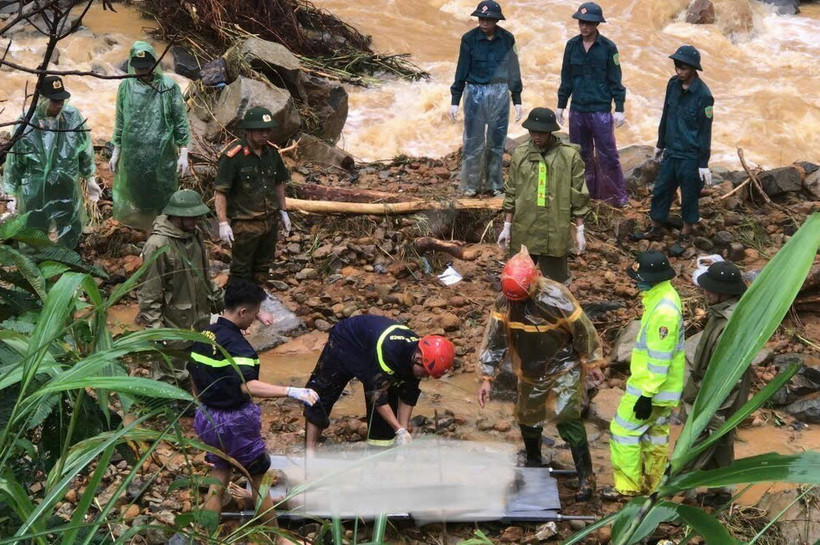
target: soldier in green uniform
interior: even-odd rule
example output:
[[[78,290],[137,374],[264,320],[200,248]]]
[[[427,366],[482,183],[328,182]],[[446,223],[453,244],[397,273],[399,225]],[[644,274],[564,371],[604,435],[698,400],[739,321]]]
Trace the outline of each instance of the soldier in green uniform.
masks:
[[[222,292],[211,282],[209,274],[210,268],[209,257],[201,234],[197,227],[198,220],[210,211],[196,191],[185,189],[176,191],[171,197],[169,203],[154,220],[151,235],[146,242],[142,254],[144,261],[148,262],[160,248],[168,248],[148,266],[138,295],[139,309],[137,321],[149,328],[159,328],[168,327],[200,331],[209,325],[210,314],[222,311]],[[180,356],[172,358],[170,367],[163,362],[155,362],[153,370],[154,378],[188,387],[186,365],[187,353],[192,343],[182,341],[168,344],[167,348]]]
[[[230,143],[221,153],[215,185],[215,206],[219,224],[220,238],[232,247],[231,278],[245,278],[264,288],[274,257],[280,215],[287,236],[292,226],[286,208],[285,185],[289,180],[289,174],[277,150],[269,140],[271,129],[277,126],[270,111],[262,107],[253,107],[245,113],[241,127],[246,130],[245,137]]]
[[[585,181],[585,167],[576,145],[563,142],[552,133],[560,129],[553,111],[547,108],[533,108],[523,126],[530,132],[530,139],[517,147],[512,156],[502,209],[506,213],[504,226],[497,243],[503,248],[511,245],[512,252],[517,253],[522,245],[527,247],[533,260],[540,266],[543,275],[558,282],[567,282],[570,278],[567,261],[570,244],[570,222],[575,219],[577,248],[580,253],[585,249],[583,218],[589,211],[589,195]]]
[[[694,281],[704,290],[708,304],[708,320],[698,343],[682,398],[686,412],[691,411],[711,359],[731,315],[737,306],[740,298],[747,290],[738,267],[729,262],[715,262]],[[707,437],[716,430],[745,404],[750,393],[751,369],[748,369],[732,390],[703,433],[701,439]],[[690,468],[706,470],[728,467],[734,460],[734,447],[735,431],[732,430],[698,456]],[[727,499],[732,496],[726,489],[710,489],[709,495],[716,499]]]

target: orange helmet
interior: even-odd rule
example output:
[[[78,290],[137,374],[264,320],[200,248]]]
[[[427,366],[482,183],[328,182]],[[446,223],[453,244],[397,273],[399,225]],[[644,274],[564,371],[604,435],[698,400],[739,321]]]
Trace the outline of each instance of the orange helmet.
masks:
[[[452,367],[454,360],[454,347],[451,341],[442,336],[436,335],[426,335],[420,339],[418,345],[421,352],[422,360],[422,365],[427,371],[432,378],[439,379]]]
[[[522,247],[522,250],[508,261],[505,265],[501,277],[501,289],[506,298],[513,301],[520,301],[528,299],[530,289],[534,282],[538,279],[540,272],[528,254],[526,248]]]

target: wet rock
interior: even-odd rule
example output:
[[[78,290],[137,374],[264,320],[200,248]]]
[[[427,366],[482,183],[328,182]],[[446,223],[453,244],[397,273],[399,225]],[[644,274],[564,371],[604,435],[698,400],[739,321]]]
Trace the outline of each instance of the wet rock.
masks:
[[[438,297],[431,297],[425,301],[424,306],[428,308],[443,308],[447,306],[447,302],[445,299]]]
[[[772,359],[772,351],[764,347],[756,355],[751,364],[752,367],[755,367],[766,364],[768,361]]]
[[[194,56],[188,48],[180,46],[172,46],[170,50],[174,63],[174,72],[189,79],[193,80],[198,79],[201,67],[199,62]]]
[[[342,150],[328,144],[322,140],[314,136],[307,134],[301,134],[299,138],[299,146],[298,148],[299,156],[302,160],[323,165],[336,166],[348,170],[352,169],[356,164],[352,156]]]
[[[634,320],[622,331],[617,340],[613,349],[613,361],[620,363],[626,363],[630,362],[632,350],[640,330],[640,320]]]
[[[314,279],[318,277],[318,271],[313,268],[304,268],[295,275],[296,280],[305,280]]]
[[[348,95],[343,85],[338,82],[315,76],[303,76],[301,82],[303,88],[312,113],[316,119],[316,128],[312,131],[314,135],[335,144],[339,141],[348,113]]]
[[[796,401],[785,407],[785,411],[804,423],[811,424],[820,424],[820,392],[816,392]]]
[[[502,419],[504,420],[499,420],[494,424],[493,429],[496,431],[504,433],[510,431],[512,427],[511,423],[510,423],[509,419]]]
[[[314,327],[320,331],[326,332],[330,330],[332,328],[332,324],[331,324],[325,320],[321,319],[316,319],[314,322]]]
[[[782,537],[782,543],[794,544],[815,543],[820,539],[820,519],[816,515],[816,506],[819,498],[815,491],[805,496],[802,501],[797,498],[802,492],[801,488],[774,492],[770,491],[762,496],[758,508],[765,510],[768,517],[773,518],[778,515],[777,525]]]
[[[201,67],[199,71],[199,77],[204,86],[215,86],[226,85],[231,81],[228,75],[227,63],[223,57],[219,57],[210,61]]]
[[[262,82],[243,77],[240,77],[222,90],[213,111],[214,119],[209,122],[206,133],[206,137],[211,140],[215,138],[225,129],[229,131],[236,131],[246,111],[251,108],[258,106],[262,106],[270,110],[277,125],[273,130],[271,140],[276,143],[283,144],[298,131],[301,124],[301,120],[290,95],[287,91]]]
[[[732,242],[728,248],[726,256],[729,261],[735,262],[739,262],[743,260],[745,256],[745,247],[742,243],[738,242]]]
[[[637,223],[635,219],[630,218],[620,220],[616,223],[614,232],[615,236],[618,241],[622,241],[626,240],[628,236],[635,232],[637,229]]]
[[[693,242],[694,246],[698,249],[705,252],[711,252],[715,247],[713,243],[710,239],[703,237],[696,237]]]
[[[793,15],[799,13],[799,6],[800,0],[759,0],[762,2],[774,6],[775,12],[779,15]]]
[[[254,70],[265,75],[273,85],[287,90],[292,94],[304,100],[306,96],[301,79],[301,65],[299,59],[282,44],[261,39],[257,37],[252,37],[231,47],[224,56],[228,66],[229,76],[233,82],[242,72],[242,65],[249,65]]]
[[[499,541],[509,543],[521,543],[524,535],[524,531],[522,527],[515,526],[511,526],[506,528],[499,538]]]
[[[269,313],[273,316],[273,323],[269,326],[261,325],[247,337],[252,346],[259,352],[265,351],[285,342],[287,340],[286,335],[296,332],[303,327],[302,321],[293,313],[275,296],[269,294],[268,298],[262,303],[262,310]]]
[[[762,186],[765,192],[771,197],[790,192],[798,192],[802,190],[803,184],[801,173],[799,169],[792,166],[788,166],[762,172],[759,177]]]
[[[630,192],[634,192],[640,187],[644,187],[653,183],[658,171],[658,164],[653,159],[654,146],[638,145],[633,145],[619,150],[620,159],[626,182],[627,188]]]
[[[611,421],[615,416],[620,400],[624,393],[623,389],[615,388],[599,390],[592,399],[589,404],[589,414],[588,419],[603,429],[607,429]]]
[[[462,321],[458,316],[450,312],[446,312],[438,318],[439,325],[446,331],[453,331],[458,330],[461,325]]]
[[[716,232],[712,239],[712,241],[716,247],[721,248],[726,248],[731,244],[734,239],[734,237],[731,232],[723,230]]]
[[[486,417],[481,417],[476,420],[476,428],[480,431],[489,431],[494,429],[494,422],[490,419]]]
[[[711,0],[693,0],[688,7],[686,14],[686,22],[692,24],[713,24],[715,21],[715,9]]]
[[[812,173],[807,175],[805,179],[803,187],[806,193],[814,200],[820,200],[820,170],[816,170]]]
[[[140,514],[140,509],[138,505],[132,504],[123,509],[122,515],[125,520],[132,520]]]

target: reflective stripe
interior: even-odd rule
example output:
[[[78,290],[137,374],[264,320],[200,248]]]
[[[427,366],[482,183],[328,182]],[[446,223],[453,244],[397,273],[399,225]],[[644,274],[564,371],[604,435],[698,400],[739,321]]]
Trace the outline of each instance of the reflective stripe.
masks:
[[[655,365],[650,363],[646,366],[650,372],[657,374],[667,375],[669,371],[669,366],[663,366]]]
[[[640,442],[640,437],[622,436],[613,434],[611,436],[611,440],[621,444],[634,445],[638,445]]]
[[[646,349],[647,345],[646,341],[648,333],[647,331],[651,318],[658,309],[664,306],[670,307],[674,309],[679,317],[679,338],[680,340],[683,330],[682,323],[683,321],[681,312],[677,305],[668,299],[664,298],[653,308],[646,321],[646,326],[642,327],[635,348],[642,349]]]
[[[372,439],[367,439],[367,444],[371,446],[385,447],[389,447],[394,445],[395,439],[386,440]]]
[[[664,445],[668,444],[668,435],[660,436],[651,436],[645,435],[640,438],[641,442],[648,443],[658,445]]]
[[[653,396],[653,401],[679,401],[681,397],[681,392],[660,392]]]
[[[546,207],[546,198],[547,176],[547,167],[544,161],[539,162],[538,173],[537,198],[537,206],[542,207]]]
[[[630,394],[638,397],[642,396],[642,390],[631,385],[627,384],[626,389],[626,391]]]
[[[625,420],[616,414],[614,420],[618,425],[625,429],[629,431],[639,431],[643,433],[650,427],[651,423],[635,423],[629,422]]]
[[[382,348],[383,344],[389,333],[397,329],[401,329],[410,331],[409,327],[400,324],[396,324],[387,328],[380,336],[377,341],[376,348],[377,356],[379,364],[383,371],[389,375],[394,374],[394,370],[389,367],[384,360]]]
[[[672,361],[675,357],[678,351],[676,347],[672,352],[659,351],[651,349],[644,347],[646,350],[649,357],[653,359],[668,361]]]
[[[193,360],[206,366],[217,368],[226,367],[231,365],[230,361],[226,359],[221,359],[219,360],[211,358],[195,352],[191,352],[191,357]],[[238,365],[247,366],[258,366],[260,363],[258,358],[238,357],[233,357],[233,361]]]

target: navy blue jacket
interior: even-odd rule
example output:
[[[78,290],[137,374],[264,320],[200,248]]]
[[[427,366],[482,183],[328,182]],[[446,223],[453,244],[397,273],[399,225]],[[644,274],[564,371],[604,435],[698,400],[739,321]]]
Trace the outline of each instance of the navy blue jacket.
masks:
[[[623,112],[626,93],[626,89],[622,84],[622,76],[618,51],[614,42],[599,34],[588,51],[585,50],[581,35],[575,36],[568,41],[565,48],[561,74],[561,82],[558,92],[558,109],[565,109],[571,95],[572,97],[571,110],[579,112],[610,112],[614,100],[616,112]]]
[[[480,84],[507,83],[510,91],[513,104],[521,104],[522,83],[518,58],[513,34],[500,27],[496,27],[493,40],[488,40],[480,28],[476,27],[462,36],[454,83],[451,87],[452,105],[458,105],[462,96],[466,83]]]
[[[695,78],[688,89],[684,90],[681,81],[677,76],[673,76],[669,81],[667,86],[662,117],[660,123],[657,147],[664,150],[664,156],[681,159],[697,159],[699,168],[708,168],[711,151],[711,136],[714,100],[708,87],[699,77]]]

